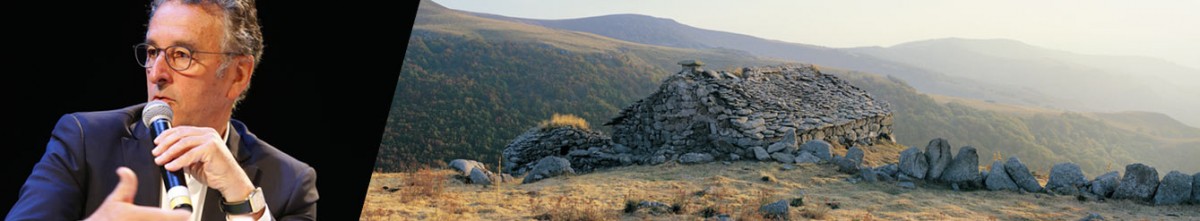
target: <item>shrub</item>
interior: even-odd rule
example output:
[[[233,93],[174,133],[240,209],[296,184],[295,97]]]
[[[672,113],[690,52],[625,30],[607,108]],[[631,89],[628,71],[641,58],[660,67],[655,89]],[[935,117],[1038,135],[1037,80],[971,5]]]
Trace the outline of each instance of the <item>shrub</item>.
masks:
[[[444,190],[448,178],[438,173],[434,170],[429,168],[422,168],[408,175],[408,178],[405,182],[406,185],[401,187],[402,198],[406,200],[410,200],[415,198],[422,197],[436,198],[440,196]]]
[[[539,124],[539,127],[544,130],[552,129],[562,127],[573,127],[577,129],[590,130],[587,121],[577,116],[569,114],[564,114],[566,115],[556,113],[552,115],[551,119],[543,121]]]

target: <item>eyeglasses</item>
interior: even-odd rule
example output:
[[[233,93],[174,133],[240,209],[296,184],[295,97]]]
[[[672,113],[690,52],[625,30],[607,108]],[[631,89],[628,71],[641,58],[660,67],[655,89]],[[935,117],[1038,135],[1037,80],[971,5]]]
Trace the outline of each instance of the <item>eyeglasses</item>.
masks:
[[[177,71],[183,71],[188,69],[195,59],[193,54],[210,54],[239,55],[243,53],[231,52],[208,52],[196,51],[183,46],[170,46],[164,49],[157,48],[146,43],[142,43],[134,46],[135,56],[139,65],[144,68],[152,68],[160,53],[165,52],[166,54],[165,60],[169,67]]]

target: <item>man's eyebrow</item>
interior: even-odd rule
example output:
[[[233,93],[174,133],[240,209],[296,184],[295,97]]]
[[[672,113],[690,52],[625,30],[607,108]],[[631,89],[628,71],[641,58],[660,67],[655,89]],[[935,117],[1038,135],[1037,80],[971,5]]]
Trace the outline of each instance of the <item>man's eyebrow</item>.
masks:
[[[178,46],[189,49],[189,50],[193,50],[194,49],[193,45],[194,46],[191,42],[179,41],[174,41],[172,45],[173,46]]]
[[[162,48],[173,46],[178,46],[190,49],[195,48],[192,46],[194,46],[191,42],[181,41],[174,41],[172,45],[168,45],[164,46],[159,45],[158,46],[156,41],[150,39],[146,39],[144,43],[145,43],[152,46]]]

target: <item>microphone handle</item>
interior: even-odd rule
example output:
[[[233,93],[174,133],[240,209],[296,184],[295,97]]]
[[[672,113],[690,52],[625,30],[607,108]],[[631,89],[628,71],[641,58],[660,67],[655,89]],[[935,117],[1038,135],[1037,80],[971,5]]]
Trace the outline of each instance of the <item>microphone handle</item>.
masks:
[[[171,171],[168,170],[164,167],[160,167],[164,186],[167,190],[167,194],[170,205],[172,209],[182,209],[190,212],[193,211],[189,195],[183,170]],[[171,128],[170,121],[163,119],[152,121],[151,126],[153,127],[150,131],[153,138],[157,138],[160,133]]]

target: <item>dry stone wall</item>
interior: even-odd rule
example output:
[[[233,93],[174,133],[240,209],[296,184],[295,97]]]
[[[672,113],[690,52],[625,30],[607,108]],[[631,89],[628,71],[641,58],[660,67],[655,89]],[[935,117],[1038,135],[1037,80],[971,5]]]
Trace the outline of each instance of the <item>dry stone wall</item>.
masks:
[[[740,74],[688,68],[667,78],[657,92],[622,110],[619,116],[605,124],[613,127],[613,142],[629,147],[639,163],[658,164],[686,154],[712,156],[714,160],[731,160],[762,159],[755,154],[758,149],[768,150],[768,155],[782,150],[791,156],[796,150],[796,143],[804,143],[811,140],[822,140],[848,147],[857,144],[872,144],[879,139],[892,139],[892,115],[887,104],[872,98],[870,94],[835,76],[824,74],[811,66],[772,66],[768,67],[744,68]],[[775,145],[785,141],[786,145]]]

